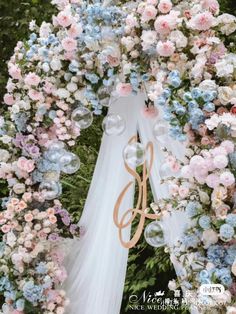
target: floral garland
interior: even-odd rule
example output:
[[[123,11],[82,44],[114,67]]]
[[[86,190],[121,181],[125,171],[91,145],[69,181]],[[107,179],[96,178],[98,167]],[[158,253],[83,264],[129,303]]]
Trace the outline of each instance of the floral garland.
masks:
[[[103,4],[99,1],[65,0],[53,0],[59,11],[50,23],[43,23],[39,28],[33,20],[30,24],[31,35],[28,41],[18,43],[14,54],[9,63],[9,79],[4,101],[8,108],[2,113],[0,121],[0,138],[2,145],[0,161],[0,178],[7,180],[10,195],[2,201],[3,210],[0,214],[0,223],[3,236],[0,248],[0,290],[4,296],[3,313],[23,314],[33,310],[39,313],[63,314],[68,301],[63,290],[56,288],[66,277],[60,243],[62,238],[77,236],[78,231],[58,199],[61,193],[60,173],[74,173],[79,167],[79,158],[68,150],[75,145],[81,129],[88,127],[92,122],[92,113],[101,115],[103,106],[107,106],[111,93],[118,97],[128,95],[142,89],[147,93],[147,109],[152,114],[154,106],[163,106],[165,119],[170,122],[170,135],[181,141],[190,140],[186,164],[182,169],[183,178],[171,182],[171,192],[176,197],[157,205],[162,209],[181,208],[189,213],[192,225],[173,253],[185,267],[179,277],[183,288],[197,290],[201,283],[220,282],[226,287],[225,297],[228,314],[233,313],[235,300],[235,213],[234,206],[235,160],[234,142],[235,130],[235,72],[236,64],[232,46],[226,43],[225,38],[236,30],[236,18],[228,14],[219,14],[219,3],[215,0],[175,1],[165,0],[146,0],[135,3]],[[178,169],[176,159],[168,158],[171,169]]]

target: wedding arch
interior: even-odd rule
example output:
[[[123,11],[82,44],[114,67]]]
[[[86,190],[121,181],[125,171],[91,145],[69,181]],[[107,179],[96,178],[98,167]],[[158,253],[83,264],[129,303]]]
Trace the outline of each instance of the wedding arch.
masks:
[[[70,313],[94,313],[94,305],[98,313],[119,313],[128,253],[127,249],[137,242],[146,217],[158,220],[149,224],[145,232],[146,241],[154,246],[167,245],[179,279],[169,284],[171,290],[181,286],[192,312],[207,313],[213,309],[218,313],[235,313],[236,246],[235,241],[236,216],[235,209],[235,122],[236,90],[235,79],[236,57],[233,46],[225,38],[236,31],[236,17],[221,13],[217,0],[199,0],[189,1],[151,0],[113,3],[109,1],[53,0],[59,11],[50,24],[45,22],[39,27],[32,21],[30,25],[31,35],[27,42],[19,42],[9,63],[9,79],[4,100],[7,109],[1,119],[1,151],[0,178],[8,181],[9,197],[2,200],[1,227],[3,238],[1,245],[1,290],[4,294],[3,313],[26,313],[32,309],[41,313],[64,313],[68,307]],[[81,131],[91,125],[94,115],[101,114],[104,106],[109,108],[103,124],[104,134],[97,164],[82,218],[78,225],[85,231],[81,237],[72,241],[66,263],[63,262],[67,244],[63,245],[62,238],[78,237],[78,226],[72,223],[68,213],[59,200],[61,192],[60,173],[72,174],[80,168],[79,156],[71,152]],[[145,201],[145,182],[149,175],[155,203],[150,214]],[[203,295],[201,285],[220,284],[222,289],[221,295]],[[135,215],[140,215],[140,227],[136,236],[130,240],[130,223]],[[133,207],[134,188],[133,177],[137,180],[141,199],[136,208],[126,212]],[[70,305],[64,290],[58,288],[66,279],[65,264],[69,272],[65,287],[70,299]],[[134,169],[143,166],[143,180]],[[164,240],[158,235],[161,228],[164,234]],[[138,132],[140,141],[135,138]]]

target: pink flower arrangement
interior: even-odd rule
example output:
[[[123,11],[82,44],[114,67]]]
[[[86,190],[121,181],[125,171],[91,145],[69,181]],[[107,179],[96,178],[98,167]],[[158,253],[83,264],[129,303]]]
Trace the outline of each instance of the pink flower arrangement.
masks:
[[[156,48],[158,54],[162,57],[169,57],[174,54],[175,50],[175,46],[174,45],[171,41],[167,41],[165,42],[159,41]]]

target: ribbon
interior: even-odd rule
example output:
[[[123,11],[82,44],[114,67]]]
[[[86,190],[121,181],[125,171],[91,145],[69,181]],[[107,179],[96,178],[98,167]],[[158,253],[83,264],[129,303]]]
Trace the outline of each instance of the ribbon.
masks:
[[[161,214],[151,214],[147,212],[151,209],[147,207],[147,181],[150,175],[151,170],[153,165],[154,153],[153,144],[152,142],[148,142],[145,149],[145,156],[149,151],[150,157],[149,165],[147,157],[143,165],[143,172],[142,170],[143,179],[135,170],[131,169],[125,160],[125,167],[128,172],[133,176],[135,180],[130,181],[124,188],[120,194],[117,200],[114,209],[113,216],[114,224],[118,227],[119,231],[119,238],[122,245],[126,248],[131,248],[135,246],[139,240],[142,234],[145,223],[146,218],[150,219],[155,220],[161,217]],[[123,199],[128,189],[137,181],[138,187],[138,197],[137,202],[135,208],[130,208],[124,213],[119,222],[119,209],[121,205]],[[122,233],[122,229],[127,228],[133,222],[137,215],[140,215],[140,220],[137,228],[131,240],[127,242],[123,240]],[[128,143],[130,144],[133,142],[137,141],[137,137],[135,136],[130,139]]]

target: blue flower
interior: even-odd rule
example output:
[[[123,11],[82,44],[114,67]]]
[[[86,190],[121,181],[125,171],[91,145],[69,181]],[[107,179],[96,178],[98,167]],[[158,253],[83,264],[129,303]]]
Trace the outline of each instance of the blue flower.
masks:
[[[161,96],[155,101],[155,105],[156,104],[160,106],[164,106],[166,103],[166,99],[162,96]]]
[[[38,285],[35,285],[33,281],[29,281],[25,283],[23,287],[23,294],[25,298],[25,299],[34,304],[41,300],[42,300],[43,296],[43,290],[42,286]]]
[[[222,268],[220,269],[216,269],[215,273],[214,273],[216,277],[220,280],[222,284],[228,287],[229,286],[232,284],[232,279],[230,270],[227,268]]]
[[[25,306],[25,300],[21,298],[22,299],[18,299],[16,302],[16,309],[19,311],[23,311]]]
[[[202,91],[198,88],[193,88],[191,92],[191,96],[195,99],[197,99],[201,97],[202,93]]]
[[[217,245],[212,245],[208,248],[207,252],[207,256],[208,260],[212,262],[215,266],[220,266],[218,267],[226,266],[227,264],[225,260],[226,255],[226,251],[223,246]]]
[[[227,249],[227,254],[225,258],[226,263],[231,266],[234,262],[236,255],[236,245],[232,245],[228,248]]]
[[[234,229],[231,225],[227,224],[223,224],[220,228],[220,236],[226,240],[228,240],[232,239],[232,238],[234,235]]]
[[[199,280],[201,283],[202,284],[207,284],[211,283],[210,276],[209,272],[206,270],[202,270],[199,274]]]
[[[198,222],[201,228],[205,229],[209,229],[210,228],[210,224],[211,220],[209,216],[203,215],[205,216],[202,216],[200,217]]]
[[[226,218],[226,223],[232,226],[232,227],[236,227],[236,214],[228,214]]]
[[[99,77],[95,74],[86,74],[85,76],[87,80],[88,80],[93,84],[97,84],[99,80]]]
[[[47,272],[47,268],[45,263],[44,262],[40,262],[36,267],[36,272],[39,274],[46,274]]]
[[[215,110],[215,106],[214,103],[208,102],[210,103],[206,103],[203,108],[203,110],[208,111],[206,112],[211,112]]]
[[[211,92],[205,91],[207,92],[203,92],[202,97],[205,102],[209,102],[215,99],[215,94]]]
[[[165,88],[167,89],[164,89],[162,96],[166,99],[168,99],[171,95],[171,90],[169,88]]]
[[[189,217],[192,217],[196,215],[201,208],[202,208],[200,203],[196,201],[191,201],[187,204],[186,208],[186,212]]]

